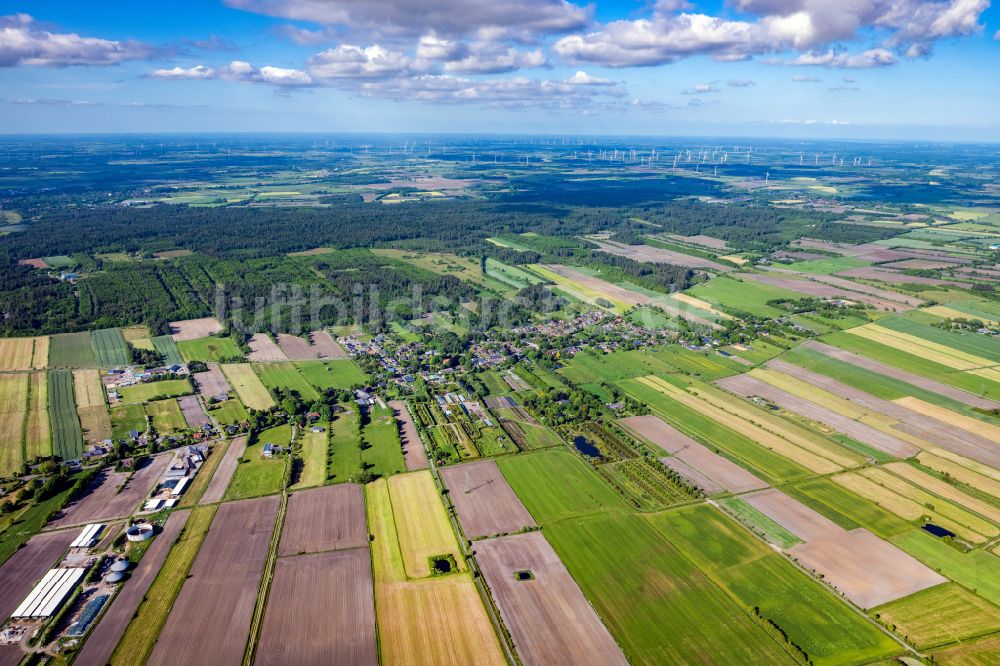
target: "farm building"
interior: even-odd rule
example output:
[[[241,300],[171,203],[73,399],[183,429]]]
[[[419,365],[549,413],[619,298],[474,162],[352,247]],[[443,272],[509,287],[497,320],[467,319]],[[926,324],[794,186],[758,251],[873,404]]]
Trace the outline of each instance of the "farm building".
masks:
[[[50,617],[61,607],[86,572],[84,568],[50,569],[20,605],[16,608],[11,617],[21,619],[37,619]]]
[[[70,548],[90,548],[94,546],[98,540],[98,537],[106,525],[101,524],[91,524],[84,527],[79,536],[70,544]]]

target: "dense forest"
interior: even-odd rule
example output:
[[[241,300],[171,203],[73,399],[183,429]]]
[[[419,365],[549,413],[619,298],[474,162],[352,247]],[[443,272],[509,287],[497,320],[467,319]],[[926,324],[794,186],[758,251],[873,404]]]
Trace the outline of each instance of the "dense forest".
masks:
[[[393,311],[417,284],[426,299],[443,296],[453,303],[471,299],[476,293],[464,282],[360,251],[292,257],[287,254],[322,247],[341,249],[392,246],[423,250],[442,250],[470,256],[491,256],[510,263],[560,261],[597,268],[608,280],[629,280],[655,290],[669,291],[688,287],[697,276],[685,267],[646,264],[596,251],[579,236],[606,230],[626,237],[638,231],[714,235],[741,249],[771,249],[803,235],[845,242],[865,242],[893,235],[894,230],[833,223],[832,215],[739,204],[720,205],[677,200],[626,208],[573,206],[506,200],[473,201],[460,199],[387,206],[350,202],[326,208],[301,207],[69,206],[46,210],[17,233],[6,236],[0,256],[0,333],[6,335],[53,332],[146,323],[157,333],[165,333],[169,321],[208,315],[223,301],[236,321],[251,329],[292,330],[296,312],[305,308],[308,296],[355,303],[358,290],[378,293],[374,303],[346,311],[339,303],[323,307],[312,320],[325,325],[364,321],[378,327],[400,315]],[[75,285],[57,281],[38,269],[16,265],[19,259],[56,255],[69,255],[85,275]],[[193,255],[166,260],[151,260],[156,251],[189,249]],[[485,239],[498,236],[516,238],[525,249],[501,248]],[[105,262],[95,255],[126,252],[140,261]],[[269,308],[267,322],[256,321],[253,312]]]

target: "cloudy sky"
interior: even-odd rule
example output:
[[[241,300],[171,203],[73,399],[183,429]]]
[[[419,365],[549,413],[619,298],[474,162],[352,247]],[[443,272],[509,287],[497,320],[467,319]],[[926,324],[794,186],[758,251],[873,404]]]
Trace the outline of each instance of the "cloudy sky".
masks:
[[[986,0],[365,0],[174,0],[168,2],[0,0],[0,132],[291,131],[341,131],[800,136],[1000,141],[1000,12]]]

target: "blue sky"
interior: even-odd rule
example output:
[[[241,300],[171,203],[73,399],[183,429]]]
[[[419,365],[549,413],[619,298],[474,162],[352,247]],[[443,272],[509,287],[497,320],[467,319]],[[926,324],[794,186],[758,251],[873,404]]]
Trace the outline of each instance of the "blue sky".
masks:
[[[728,0],[720,3],[673,0],[571,2],[567,0],[215,0],[144,3],[104,0],[99,3],[38,1],[0,3],[0,132],[93,132],[350,131],[781,136],[1000,141],[1000,12],[985,0]]]

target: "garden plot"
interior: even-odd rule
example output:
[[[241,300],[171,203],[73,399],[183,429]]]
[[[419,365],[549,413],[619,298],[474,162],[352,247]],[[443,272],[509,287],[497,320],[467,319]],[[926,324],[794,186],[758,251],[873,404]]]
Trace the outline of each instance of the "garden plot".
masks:
[[[413,471],[427,468],[428,464],[426,452],[415,425],[412,416],[406,403],[400,400],[388,401],[388,406],[393,410],[394,416],[400,427],[400,440],[403,451],[407,471]]]
[[[203,505],[220,501],[225,493],[229,485],[239,463],[246,449],[247,437],[236,437],[231,443],[218,465],[200,502]]]
[[[202,407],[198,397],[194,395],[179,397],[177,402],[182,413],[187,426],[192,429],[197,429],[210,422]]]
[[[246,355],[247,360],[254,362],[281,361],[286,361],[289,359],[275,341],[267,334],[259,333],[253,335],[247,343],[252,352]]]
[[[194,374],[192,376],[198,388],[200,395],[206,400],[213,397],[219,398],[224,394],[229,394],[232,390],[232,388],[227,380],[218,363],[206,363],[208,371]]]

